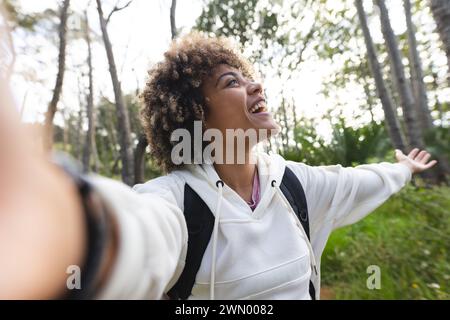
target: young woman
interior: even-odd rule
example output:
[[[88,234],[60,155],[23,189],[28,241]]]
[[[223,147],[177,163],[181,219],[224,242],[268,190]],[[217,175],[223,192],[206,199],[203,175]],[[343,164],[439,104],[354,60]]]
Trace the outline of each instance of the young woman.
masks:
[[[226,40],[191,34],[173,43],[161,62],[151,69],[143,95],[143,122],[153,155],[166,174],[132,189],[119,182],[97,176],[83,176],[63,170],[47,161],[30,147],[30,140],[18,125],[5,79],[1,80],[0,137],[0,206],[0,298],[56,298],[73,297],[111,299],[160,299],[168,296],[187,266],[188,242],[193,233],[184,216],[186,185],[195,192],[213,215],[211,234],[195,275],[195,281],[186,299],[318,299],[320,295],[320,258],[330,233],[336,228],[356,222],[372,211],[405,185],[413,174],[426,170],[435,164],[427,152],[414,149],[406,156],[400,151],[395,152],[398,162],[363,165],[353,168],[345,168],[339,165],[314,167],[284,159],[278,155],[257,151],[257,144],[267,139],[260,132],[268,132],[268,137],[279,129],[267,108],[262,84],[256,81],[250,65]],[[184,163],[175,162],[174,148],[179,143],[170,139],[176,129],[184,129],[194,138],[197,122],[203,130],[215,129],[214,152],[197,162],[209,144],[200,140],[200,149],[195,150],[192,142],[183,152]],[[293,172],[304,190],[309,220],[309,236],[280,187],[286,168]],[[81,266],[81,289],[68,290],[67,285],[68,267]],[[257,130],[257,141],[247,138],[236,144],[237,138],[226,136],[227,129]],[[231,151],[243,153],[244,162],[238,162]]]

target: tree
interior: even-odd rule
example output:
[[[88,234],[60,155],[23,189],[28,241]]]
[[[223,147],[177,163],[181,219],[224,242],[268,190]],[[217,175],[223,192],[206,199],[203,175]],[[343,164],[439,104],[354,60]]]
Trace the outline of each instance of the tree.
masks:
[[[176,0],[172,0],[171,4],[170,13],[171,34],[173,40],[177,36],[176,21],[175,15],[176,13],[176,5],[177,1]]]
[[[420,126],[424,133],[433,127],[433,123],[428,105],[428,101],[427,94],[423,78],[422,63],[418,52],[415,31],[415,27],[412,21],[411,6],[410,0],[404,0],[403,2],[407,27],[410,68],[412,88],[415,95],[416,109]]]
[[[66,39],[68,11],[70,0],[64,0],[61,7],[60,14],[60,22],[58,30],[59,38],[58,70],[55,84],[51,101],[50,102],[45,117],[45,127],[44,146],[46,149],[50,149],[53,143],[53,122],[54,116],[57,110],[57,105],[62,91],[65,68],[66,48]]]
[[[132,185],[134,182],[134,160],[129,119],[129,114],[124,102],[120,83],[114,58],[111,41],[110,41],[107,29],[107,25],[113,13],[123,9],[128,6],[131,2],[120,8],[116,6],[111,12],[105,20],[103,13],[103,8],[102,10],[101,0],[96,0],[97,8],[104,45],[107,56],[114,93],[116,110],[118,119],[118,128],[121,151],[120,149],[122,165],[122,179],[125,184]]]
[[[415,27],[412,21],[411,6],[410,0],[405,0],[403,1],[406,20],[408,39],[408,44],[410,64],[411,81],[415,96],[416,107],[419,123],[424,134],[433,134],[435,129],[428,105],[427,91],[423,79],[423,72],[422,63],[418,52],[415,31]],[[441,181],[446,181],[446,176],[450,171],[447,159],[444,154],[435,154],[438,160],[438,165],[434,167],[431,171],[427,171],[427,174],[431,177],[433,172],[437,173],[435,178]]]
[[[355,3],[364,37],[367,51],[368,62],[369,62],[371,71],[375,81],[377,92],[381,102],[385,117],[386,127],[394,147],[403,151],[406,152],[406,145],[403,138],[394,105],[390,93],[387,88],[384,81],[380,64],[379,64],[376,51],[368,26],[365,12],[363,7],[362,0],[355,0]]]
[[[87,11],[85,11],[85,26],[84,24],[85,40],[87,45],[88,53],[87,57],[88,71],[88,84],[87,105],[88,131],[86,135],[86,140],[84,145],[83,154],[83,167],[86,172],[91,169],[90,162],[92,154],[94,155],[94,162],[93,171],[97,173],[99,164],[98,161],[98,156],[96,146],[95,133],[96,123],[94,105],[93,97],[94,93],[93,74],[92,57],[92,53],[90,31],[88,16]]]
[[[448,81],[450,86],[450,1],[446,0],[430,0],[430,7],[434,18],[436,22],[437,30],[443,45],[443,48],[445,52],[447,57],[448,71]]]
[[[403,112],[409,145],[409,148],[417,147],[418,148],[423,149],[423,144],[422,133],[417,121],[414,96],[406,77],[403,63],[397,40],[392,28],[388,12],[384,0],[373,0],[379,9],[381,28],[386,43],[387,49],[389,55],[392,73],[397,92],[398,92]]]

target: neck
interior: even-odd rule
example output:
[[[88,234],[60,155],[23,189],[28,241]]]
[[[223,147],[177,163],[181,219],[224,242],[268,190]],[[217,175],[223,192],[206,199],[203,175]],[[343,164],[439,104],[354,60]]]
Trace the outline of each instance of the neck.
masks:
[[[235,190],[252,190],[254,176],[256,168],[256,159],[255,155],[252,151],[247,149],[245,152],[245,162],[241,164],[237,164],[237,162],[230,164],[220,164],[214,163],[214,167],[216,171],[219,176],[224,182],[226,184]],[[236,157],[236,151],[235,154]]]

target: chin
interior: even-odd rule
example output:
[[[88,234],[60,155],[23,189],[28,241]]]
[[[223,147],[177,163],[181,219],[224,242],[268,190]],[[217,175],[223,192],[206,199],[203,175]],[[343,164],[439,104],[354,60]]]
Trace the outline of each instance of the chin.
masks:
[[[281,132],[281,128],[277,123],[273,122],[273,123],[263,126],[254,127],[254,128],[257,132],[258,139],[257,137],[258,142],[262,142],[262,141],[270,139],[272,137],[276,136]]]
[[[281,130],[281,128],[279,124],[272,118],[270,121],[268,121],[261,126],[260,125],[260,129],[267,130],[269,133],[269,137],[271,133],[272,137],[273,136],[277,135]]]

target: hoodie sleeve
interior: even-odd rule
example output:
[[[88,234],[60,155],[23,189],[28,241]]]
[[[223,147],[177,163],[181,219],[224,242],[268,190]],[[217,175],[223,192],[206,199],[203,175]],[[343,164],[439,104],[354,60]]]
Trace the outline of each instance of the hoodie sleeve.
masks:
[[[96,296],[99,299],[161,299],[170,286],[178,277],[182,269],[179,261],[183,261],[187,244],[187,229],[182,211],[176,204],[156,194],[149,193],[139,194],[120,182],[97,176],[90,176],[89,181],[110,207],[118,226],[119,239],[118,250],[112,270],[105,285]]]
[[[397,192],[409,182],[412,174],[409,168],[402,164],[383,162],[375,164],[368,164],[355,167],[343,167],[339,165],[314,167],[299,163],[289,161],[303,185],[305,190],[310,218],[310,225],[312,232],[317,233],[323,226],[331,230],[357,222],[375,209],[388,199],[391,195]]]

